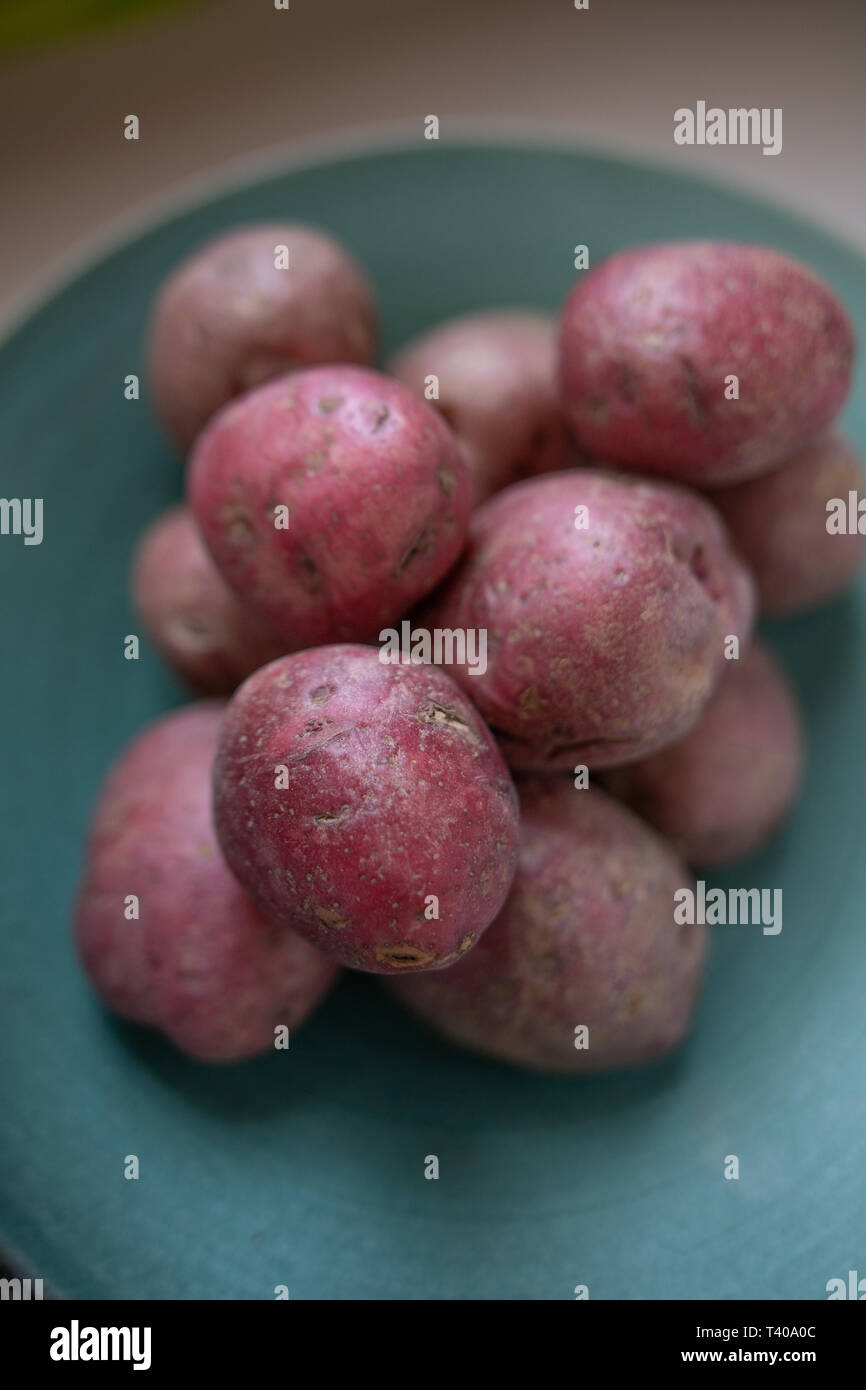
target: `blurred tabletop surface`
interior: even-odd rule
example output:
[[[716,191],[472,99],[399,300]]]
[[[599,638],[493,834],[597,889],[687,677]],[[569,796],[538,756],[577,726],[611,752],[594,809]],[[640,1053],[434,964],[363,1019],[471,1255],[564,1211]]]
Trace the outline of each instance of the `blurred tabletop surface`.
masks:
[[[866,0],[727,0],[723,5],[681,0],[590,0],[586,10],[567,0],[294,0],[281,10],[270,0],[149,0],[155,11],[105,28],[0,54],[0,326],[10,324],[34,298],[141,217],[153,217],[155,199],[168,210],[176,197],[230,176],[251,156],[265,162],[304,156],[323,142],[330,147],[422,138],[425,115],[439,116],[441,139],[467,133],[539,136],[628,155],[646,156],[753,191],[812,219],[859,247],[866,248],[866,83],[862,80]],[[709,106],[783,108],[783,148],[773,157],[754,146],[676,146],[673,111],[701,100]],[[123,139],[123,117],[139,115],[140,140]]]

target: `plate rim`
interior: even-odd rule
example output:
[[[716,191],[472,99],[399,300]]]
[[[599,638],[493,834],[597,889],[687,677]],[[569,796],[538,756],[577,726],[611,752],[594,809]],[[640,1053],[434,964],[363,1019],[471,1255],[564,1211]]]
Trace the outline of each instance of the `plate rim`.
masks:
[[[5,350],[21,330],[67,288],[128,245],[203,204],[266,181],[345,161],[422,151],[416,118],[399,118],[346,126],[307,137],[289,137],[231,157],[204,170],[189,174],[137,200],[121,212],[110,217],[29,276],[3,300],[0,312],[0,350]],[[566,123],[503,117],[495,119],[459,118],[449,126],[449,137],[437,143],[442,151],[472,148],[524,152],[540,150],[618,165],[625,171],[654,172],[708,191],[734,196],[757,208],[773,211],[802,228],[832,241],[840,253],[866,264],[866,248],[833,227],[805,215],[784,202],[761,194],[734,178],[677,166],[675,156],[667,161],[637,142],[627,145],[575,139],[574,128]]]
[[[32,279],[22,286],[23,305],[17,318],[0,326],[0,350],[14,351],[18,334],[66,290],[98,268],[101,263],[176,220],[226,195],[314,168],[327,168],[357,159],[424,152],[417,137],[406,139],[407,129],[416,130],[416,122],[399,121],[355,128],[349,141],[340,133],[307,142],[281,141],[253,155],[245,154],[224,162],[207,173],[176,181],[159,193],[139,201],[118,217],[107,220],[97,233],[82,239],[50,264],[40,290],[32,294]],[[497,129],[495,138],[473,123],[464,123],[458,134],[440,142],[442,152],[462,150],[528,152],[541,149],[650,176],[655,171],[693,188],[725,194],[756,209],[764,209],[819,237],[852,265],[866,271],[866,252],[820,223],[811,220],[772,199],[764,198],[738,186],[655,159],[608,151],[603,146],[575,143],[573,139],[557,140],[555,132],[530,131],[523,122],[522,135]],[[31,1277],[29,1262],[3,1236],[2,1251],[20,1277]],[[45,1288],[47,1297],[66,1299],[73,1296],[52,1285]],[[386,128],[394,139],[381,139]]]

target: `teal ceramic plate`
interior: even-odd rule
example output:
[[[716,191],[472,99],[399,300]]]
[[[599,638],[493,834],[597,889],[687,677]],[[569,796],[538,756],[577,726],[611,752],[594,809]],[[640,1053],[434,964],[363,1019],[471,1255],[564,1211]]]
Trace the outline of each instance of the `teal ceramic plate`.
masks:
[[[676,1058],[649,1071],[586,1081],[530,1078],[441,1044],[383,998],[373,978],[348,978],[286,1053],[222,1070],[188,1063],[157,1038],[107,1019],[82,983],[67,931],[88,811],[108,762],[144,721],[185,698],[148,649],[138,663],[123,660],[123,637],[137,628],[126,598],[129,552],[143,525],[180,492],[180,471],[142,402],[124,400],[124,374],[141,371],[141,334],[148,303],[165,272],[201,238],[243,220],[289,216],[318,223],[342,236],[368,267],[382,302],[387,349],[441,317],[502,302],[555,308],[573,279],[572,246],[587,243],[593,259],[634,242],[689,235],[765,241],[805,259],[838,289],[866,340],[866,265],[826,235],[756,201],[668,172],[550,148],[426,147],[341,159],[268,178],[169,220],[110,254],[39,309],[0,350],[2,495],[44,498],[44,540],[38,547],[1,535],[3,731],[0,1243],[25,1270],[69,1297],[271,1299],[280,1284],[296,1299],[571,1299],[581,1283],[593,1298],[825,1298],[827,1280],[866,1270],[864,718],[866,707],[866,593],[771,632],[807,708],[810,754],[805,797],[789,827],[768,851],[717,883],[783,888],[785,924],[777,937],[749,927],[716,928],[710,979],[691,1044]],[[861,368],[845,423],[866,446],[866,379]],[[139,1156],[140,1180],[124,1180],[124,1157]],[[740,1180],[724,1180],[726,1155],[739,1157]],[[440,1179],[425,1180],[425,1157],[439,1156]]]

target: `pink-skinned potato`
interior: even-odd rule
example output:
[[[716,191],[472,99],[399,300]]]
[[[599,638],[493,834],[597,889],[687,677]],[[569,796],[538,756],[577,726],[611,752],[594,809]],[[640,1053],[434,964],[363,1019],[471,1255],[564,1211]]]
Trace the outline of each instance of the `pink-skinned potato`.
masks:
[[[276,1027],[298,1028],[335,980],[335,967],[303,939],[270,922],[244,893],[224,863],[212,828],[211,769],[225,702],[204,701],[164,716],[137,736],[113,766],[104,785],[92,819],[74,929],[81,960],[94,989],[108,1008],[125,1018],[160,1030],[180,1049],[198,1059],[215,1062],[242,1060],[274,1047]],[[138,901],[138,916],[127,917],[134,896]]]
[[[424,396],[431,373],[438,379],[438,398],[431,402],[449,422],[465,454],[472,478],[474,506],[513,481],[575,465],[577,453],[564,423],[558,393],[556,323],[551,315],[515,309],[467,315],[441,324],[411,341],[391,360],[388,370],[417,394]]]
[[[517,796],[495,743],[474,708],[447,674],[434,666],[384,664],[373,647],[338,644],[286,656],[251,676],[233,697],[226,714],[214,769],[215,824],[225,858],[240,882],[268,916],[302,934],[338,963],[375,973],[439,969],[470,949],[502,905],[513,875],[517,849]]]
[[[709,488],[759,475],[834,421],[848,393],[855,350],[854,332],[848,315],[830,287],[807,267],[771,248],[732,242],[687,241],[639,247],[611,256],[581,278],[566,301],[560,321],[560,373],[563,408],[581,447],[615,464]]]
[[[329,362],[372,364],[377,350],[377,316],[371,288],[358,264],[334,238],[317,228],[294,223],[263,223],[240,227],[206,242],[181,263],[164,284],[154,304],[147,341],[148,379],[157,412],[171,438],[184,453],[212,415],[230,400],[262,382],[291,369]],[[288,267],[280,258],[279,247],[288,248]]]
[[[227,694],[256,669],[283,654],[287,646],[242,605],[220,575],[205,546],[191,511],[183,505],[165,511],[148,527],[139,543],[133,567],[133,602],[152,640],[167,662],[195,692],[214,695]]]
[[[848,525],[849,493],[862,497],[864,486],[863,468],[852,446],[836,432],[829,432],[790,455],[780,466],[758,478],[715,491],[710,497],[725,519],[733,542],[751,568],[757,584],[761,611],[770,616],[788,616],[821,606],[851,586],[863,565],[864,535]],[[835,501],[841,503],[846,529],[837,530],[827,507]],[[835,528],[828,532],[828,522]]]
[[[604,786],[659,830],[687,862],[709,869],[727,865],[759,848],[778,828],[794,802],[801,781],[803,760],[803,731],[798,706],[779,667],[767,648],[756,642],[729,666],[699,719],[685,737],[645,760],[603,774]]]
[[[494,731],[509,764],[519,771],[552,772],[582,764],[595,769],[615,766],[644,756],[684,733],[697,717],[722,673],[727,637],[748,638],[754,609],[753,585],[747,571],[729,547],[724,527],[712,507],[695,493],[672,484],[581,468],[519,483],[497,494],[474,513],[466,555],[457,570],[414,617],[417,628],[486,632],[486,663],[446,663]]]
[[[520,780],[521,828],[519,863],[511,891],[502,910],[471,953],[444,971],[389,980],[387,986],[409,1009],[452,1042],[524,1068],[551,1073],[583,1074],[644,1065],[673,1050],[686,1035],[701,980],[707,929],[699,925],[681,926],[674,923],[675,893],[694,884],[689,873],[662,838],[611,797],[596,789],[575,790],[568,778],[533,778]]]
[[[188,473],[188,496],[209,549],[223,575],[239,597],[294,649],[325,643],[372,640],[437,583],[458,558],[464,544],[471,507],[468,469],[451,431],[439,415],[400,384],[374,371],[340,365],[307,369],[262,385],[222,411],[198,438]]]

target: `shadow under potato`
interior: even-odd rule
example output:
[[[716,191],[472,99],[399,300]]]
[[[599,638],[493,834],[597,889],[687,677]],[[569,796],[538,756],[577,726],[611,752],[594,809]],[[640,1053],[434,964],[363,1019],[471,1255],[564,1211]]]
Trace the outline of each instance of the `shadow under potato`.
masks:
[[[345,972],[332,993],[309,1021],[291,1036],[289,1049],[241,1063],[203,1063],[187,1057],[154,1030],[103,1015],[105,1026],[160,1079],[194,1106],[227,1117],[289,1115],[300,1097],[319,1096],[330,1105],[365,1115],[378,1111],[384,1120],[398,1114],[408,1122],[428,1122],[465,1132],[480,1121],[473,1097],[477,1086],[484,1087],[486,1106],[484,1128],[508,1124],[528,1109],[536,1119],[583,1124],[597,1114],[645,1102],[674,1084],[687,1063],[688,1043],[676,1054],[639,1069],[591,1077],[551,1076],[524,1070],[467,1051],[439,1038],[382,992],[375,977]]]

